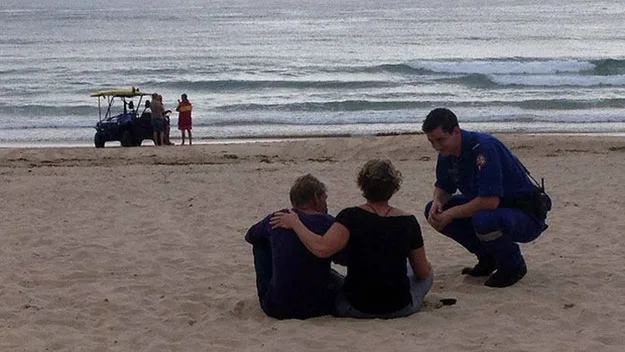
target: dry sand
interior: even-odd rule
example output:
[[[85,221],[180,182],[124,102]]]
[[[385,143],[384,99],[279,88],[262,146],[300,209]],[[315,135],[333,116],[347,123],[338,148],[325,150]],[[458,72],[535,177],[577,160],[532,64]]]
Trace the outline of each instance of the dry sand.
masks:
[[[499,135],[538,177],[545,177],[554,201],[548,231],[532,244],[522,245],[529,271],[523,280],[511,288],[494,289],[483,286],[483,281],[458,275],[462,267],[474,263],[474,258],[450,240],[432,231],[421,214],[434,180],[435,154],[421,134],[385,137],[312,139],[286,142],[182,147],[0,149],[1,214],[0,351],[621,351],[625,350],[625,211],[625,139],[621,137],[530,135]],[[391,204],[417,214],[422,226],[428,255],[435,268],[435,283],[422,311],[408,318],[384,321],[324,317],[303,321],[280,321],[264,316],[257,302],[250,246],[242,239],[247,228],[269,212],[288,205],[288,189],[295,177],[311,171],[328,185],[331,214],[362,201],[354,181],[358,168],[369,158],[390,158],[404,174],[404,184]],[[454,306],[440,306],[441,298],[457,298]]]

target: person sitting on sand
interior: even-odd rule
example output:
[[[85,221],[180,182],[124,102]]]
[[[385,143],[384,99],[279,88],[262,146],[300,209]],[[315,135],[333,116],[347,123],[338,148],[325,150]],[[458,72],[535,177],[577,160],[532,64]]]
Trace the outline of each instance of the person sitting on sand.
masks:
[[[371,160],[366,163],[359,172],[357,182],[367,202],[358,206],[345,208],[337,215],[335,223],[325,232],[317,228],[310,227],[297,212],[275,213],[270,222],[274,228],[293,229],[309,251],[320,258],[328,258],[344,248],[347,252],[346,257],[347,275],[336,301],[335,315],[359,318],[394,318],[410,315],[419,310],[426,294],[431,287],[433,280],[433,271],[427,259],[420,227],[416,217],[390,205],[389,201],[393,194],[399,190],[402,177],[389,160]],[[406,258],[412,270],[408,273]]]
[[[251,227],[245,236],[245,240],[253,245],[253,251],[257,289],[261,308],[267,315],[279,319],[304,319],[331,313],[338,288],[342,278],[331,270],[330,259],[320,259],[309,253],[293,231],[271,228],[269,216]],[[308,174],[296,179],[290,190],[290,198],[294,213],[298,214],[302,221],[313,230],[323,233],[333,224],[334,218],[327,214],[327,195],[325,185],[312,175]]]

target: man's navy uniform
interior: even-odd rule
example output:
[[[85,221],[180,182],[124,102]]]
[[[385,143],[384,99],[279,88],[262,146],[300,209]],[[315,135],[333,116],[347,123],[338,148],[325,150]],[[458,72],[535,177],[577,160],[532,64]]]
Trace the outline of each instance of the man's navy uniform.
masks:
[[[443,229],[443,233],[477,255],[480,263],[495,262],[497,270],[514,272],[520,268],[525,269],[525,264],[517,242],[525,243],[536,239],[546,228],[544,220],[537,208],[538,194],[537,187],[533,184],[524,168],[517,159],[503,143],[491,135],[461,130],[462,142],[460,157],[439,155],[436,172],[437,179],[435,186],[454,196],[444,206],[444,210],[466,203],[477,197],[500,197],[498,209],[477,211],[471,218],[455,219]],[[429,215],[432,201],[426,206],[425,217]],[[462,194],[454,194],[458,191]]]

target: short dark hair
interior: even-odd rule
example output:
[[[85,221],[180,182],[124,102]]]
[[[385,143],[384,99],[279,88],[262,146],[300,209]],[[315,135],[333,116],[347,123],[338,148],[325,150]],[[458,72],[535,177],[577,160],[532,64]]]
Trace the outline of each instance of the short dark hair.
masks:
[[[442,128],[443,132],[450,133],[455,129],[453,128],[459,127],[458,120],[455,114],[450,110],[446,108],[436,108],[429,113],[424,121],[423,120],[422,131],[425,133],[429,133],[440,127]]]
[[[314,176],[310,174],[306,174],[297,178],[291,188],[289,194],[291,203],[293,207],[298,207],[306,204],[314,200],[316,196],[319,196],[327,192],[326,186]]]
[[[369,161],[363,166],[358,175],[357,183],[362,192],[363,197],[370,201],[387,201],[399,190],[402,180],[402,174],[392,164],[390,160],[384,160],[374,159]]]

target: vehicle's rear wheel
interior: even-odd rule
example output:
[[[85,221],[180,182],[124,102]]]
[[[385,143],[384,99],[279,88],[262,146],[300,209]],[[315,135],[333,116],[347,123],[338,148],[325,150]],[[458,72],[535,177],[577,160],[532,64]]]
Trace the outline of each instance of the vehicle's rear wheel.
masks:
[[[103,134],[99,132],[96,132],[94,136],[94,143],[96,148],[103,148],[105,143]]]
[[[127,130],[126,130],[122,132],[120,139],[121,145],[124,147],[130,147],[135,145],[131,131]]]

